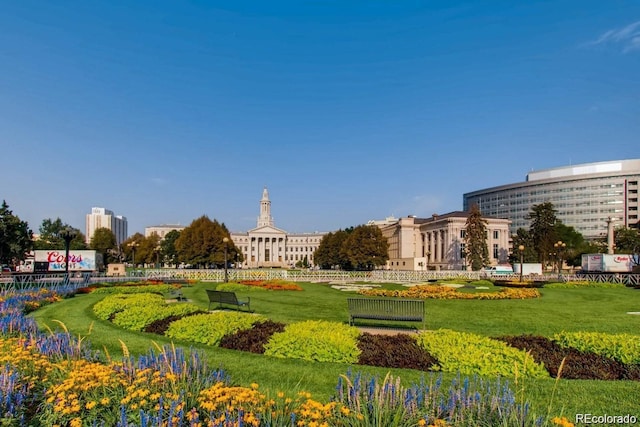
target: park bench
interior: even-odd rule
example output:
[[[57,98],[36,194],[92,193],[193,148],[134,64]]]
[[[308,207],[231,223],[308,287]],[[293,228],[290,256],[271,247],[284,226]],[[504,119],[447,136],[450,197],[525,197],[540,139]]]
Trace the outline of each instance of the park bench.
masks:
[[[170,299],[174,299],[177,301],[187,301],[187,298],[185,297],[180,289],[173,289],[169,291],[168,298]]]
[[[368,298],[347,298],[350,319],[350,325],[354,325],[356,319],[396,321],[422,322],[422,329],[425,329],[425,315],[424,300],[394,299]]]
[[[223,304],[236,306],[238,309],[242,307],[246,307],[249,312],[250,310],[250,299],[248,296],[247,301],[240,301],[234,292],[228,291],[206,290],[208,296],[209,302],[208,310],[211,310],[211,303],[217,303],[219,309]]]

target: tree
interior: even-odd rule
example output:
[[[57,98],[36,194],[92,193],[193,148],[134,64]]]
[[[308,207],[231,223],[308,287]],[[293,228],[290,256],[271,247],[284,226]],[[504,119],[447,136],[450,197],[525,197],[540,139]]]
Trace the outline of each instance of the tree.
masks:
[[[25,254],[33,249],[33,232],[28,226],[27,222],[23,221],[10,210],[8,204],[3,200],[0,210],[0,264],[15,264],[19,261],[25,259]]]
[[[59,217],[54,220],[47,218],[49,219],[44,219],[39,229],[39,238],[34,243],[34,249],[43,250],[65,248],[65,242],[60,233],[69,227],[74,232],[74,236],[70,243],[70,250],[82,250],[87,249],[86,239],[83,233],[79,230],[63,222]]]
[[[102,227],[95,230],[90,242],[90,248],[102,254],[104,259],[104,263],[107,264],[117,261],[119,261],[117,253],[117,241],[113,232],[109,228]]]
[[[477,271],[481,269],[489,263],[489,253],[487,243],[487,222],[482,216],[479,208],[477,204],[472,204],[466,223],[466,230],[464,239],[465,243],[465,254],[473,271]]]
[[[640,230],[637,228],[625,227],[621,227],[616,229],[614,236],[615,247],[616,253],[624,253],[633,255],[637,255],[632,258],[637,265],[640,255]]]
[[[388,251],[389,245],[386,238],[382,234],[381,230],[376,225],[361,225],[356,227],[348,236],[343,244],[342,251],[346,256],[353,267],[358,270],[372,270],[376,267],[385,265],[388,259]]]
[[[589,246],[585,241],[584,237],[580,232],[576,231],[574,227],[566,225],[559,221],[555,225],[555,233],[559,241],[561,241],[566,244],[562,258],[564,259],[567,265],[575,267],[581,265],[582,254],[587,252]]]
[[[519,228],[516,232],[512,239],[513,245],[513,250],[510,259],[510,263],[520,263],[520,255],[519,247],[524,246],[522,261],[525,263],[538,262],[537,252],[535,250],[529,231],[523,228]]]
[[[331,269],[337,267],[347,271],[353,269],[348,258],[343,252],[342,248],[350,233],[353,232],[353,226],[344,230],[339,230],[335,232],[331,232],[325,235],[320,242],[318,247],[314,253],[314,263],[324,269]]]
[[[230,238],[230,234],[225,225],[220,223],[216,220],[212,221],[205,215],[195,220],[181,232],[179,237],[175,240],[175,246],[177,253],[178,261],[188,264],[206,267],[214,264],[217,268],[224,266],[225,245],[226,245],[227,251],[227,261],[240,259],[241,255],[239,251]],[[229,240],[226,244],[223,240],[226,236]]]
[[[556,227],[558,220],[556,215],[557,211],[551,202],[547,202],[533,206],[526,218],[531,221],[529,232],[535,250],[538,256],[538,262],[546,265],[548,257],[554,250],[554,243],[558,242],[558,237],[556,233]]]
[[[177,264],[177,251],[175,245],[176,241],[180,235],[180,231],[176,230],[172,230],[166,234],[164,238],[160,243],[161,251],[161,255],[162,259],[170,264]]]
[[[122,242],[120,249],[123,255],[125,260],[130,260],[134,267],[139,263],[139,256],[138,249],[142,243],[145,238],[141,233],[137,232]]]

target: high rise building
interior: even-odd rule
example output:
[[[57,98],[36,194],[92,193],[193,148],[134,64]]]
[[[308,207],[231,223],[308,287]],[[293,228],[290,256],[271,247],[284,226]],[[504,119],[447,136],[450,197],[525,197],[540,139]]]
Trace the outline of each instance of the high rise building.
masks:
[[[112,231],[115,236],[117,244],[119,245],[127,239],[128,233],[127,217],[116,215],[111,211],[107,209],[99,207],[92,207],[91,213],[86,215],[86,234],[87,243],[90,242],[96,229],[101,228],[106,228]]]

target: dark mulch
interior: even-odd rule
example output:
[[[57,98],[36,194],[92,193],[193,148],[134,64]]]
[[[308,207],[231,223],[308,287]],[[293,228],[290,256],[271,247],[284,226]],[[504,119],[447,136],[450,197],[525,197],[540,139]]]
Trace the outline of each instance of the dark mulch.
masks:
[[[508,336],[496,338],[516,348],[526,351],[530,351],[534,360],[543,364],[552,377],[557,377],[559,368],[563,358],[566,358],[560,377],[566,379],[618,380],[640,380],[640,365],[626,365],[618,361],[596,354],[584,352],[571,348],[564,348],[546,337],[529,335],[522,336]]]
[[[389,335],[376,335],[368,333],[362,333],[358,339],[358,348],[362,351],[357,364],[393,368],[401,368],[414,369],[427,371],[438,361],[425,350],[419,347],[415,339],[410,336],[405,334]]]
[[[171,323],[182,318],[198,314],[207,313],[204,311],[197,312],[191,313],[184,315],[175,315],[169,316],[163,319],[156,320],[148,325],[142,330],[145,332],[152,333],[160,335],[164,335]]]
[[[273,334],[284,331],[285,324],[268,320],[263,322],[259,322],[253,325],[251,329],[243,330],[224,336],[220,343],[220,347],[236,350],[245,351],[261,354],[265,351],[264,346],[269,340]]]

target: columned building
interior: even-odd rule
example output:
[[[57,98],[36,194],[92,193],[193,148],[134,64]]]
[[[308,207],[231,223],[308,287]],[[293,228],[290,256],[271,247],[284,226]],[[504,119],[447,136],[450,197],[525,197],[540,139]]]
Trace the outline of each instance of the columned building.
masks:
[[[289,233],[275,226],[271,211],[271,204],[268,191],[265,186],[260,203],[260,213],[257,220],[257,227],[245,233],[231,233],[231,238],[234,244],[244,256],[244,261],[239,265],[243,268],[291,268],[305,263],[309,266],[314,266],[314,253],[326,233]]]
[[[167,234],[172,231],[176,231],[180,232],[187,227],[182,225],[176,224],[163,224],[161,225],[157,225],[153,226],[145,227],[145,238],[152,236],[154,234],[158,235],[162,239],[160,240],[164,239]]]
[[[457,211],[441,215],[434,214],[431,218],[419,218],[411,216],[398,219],[388,218],[383,221],[371,221],[367,224],[377,225],[389,242],[389,260],[386,267],[393,270],[467,270],[467,260],[465,256],[465,245],[466,223],[468,216],[468,212]],[[503,219],[484,217],[487,223],[487,244],[491,266],[508,263],[508,259],[510,248],[509,220]]]
[[[90,214],[86,214],[86,231],[85,233],[87,245],[90,242],[96,229],[101,228],[106,228],[112,231],[116,239],[117,245],[119,245],[127,239],[128,233],[128,223],[126,217],[116,215],[111,211],[107,209],[99,207],[93,207]]]

